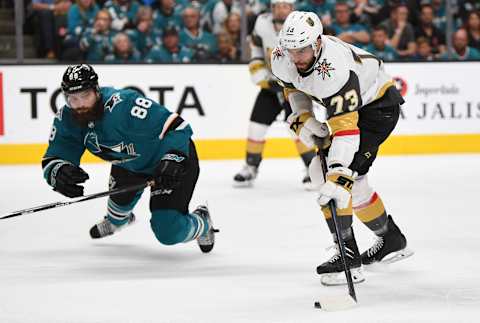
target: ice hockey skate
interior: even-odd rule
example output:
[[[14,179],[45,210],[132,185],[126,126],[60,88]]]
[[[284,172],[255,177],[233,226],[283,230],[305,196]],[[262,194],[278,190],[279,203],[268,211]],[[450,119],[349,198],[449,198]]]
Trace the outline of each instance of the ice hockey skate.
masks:
[[[336,253],[327,261],[317,267],[317,272],[321,277],[321,283],[326,286],[346,285],[347,281],[345,276],[344,267],[340,254],[338,243],[328,249],[334,248]],[[347,264],[350,269],[353,283],[362,283],[365,279],[362,270],[362,266],[360,254],[354,236],[352,238],[344,241],[345,245],[346,258]]]
[[[397,225],[394,223],[393,219],[389,214],[388,219],[388,230],[384,235],[378,236],[374,245],[364,252],[361,256],[362,264],[369,265],[376,263],[388,264],[396,262],[412,256],[414,252],[407,248],[407,242],[405,237],[401,232]]]
[[[302,179],[302,183],[303,187],[306,191],[313,191],[317,188],[318,188],[317,186],[313,184],[311,179],[308,173],[308,169]]]
[[[213,225],[208,208],[203,205],[199,205],[197,209],[192,212],[201,217],[208,225],[209,229],[205,234],[201,235],[197,238],[197,242],[200,248],[203,253],[209,253],[213,249],[215,241],[215,234],[220,230],[214,229]]]
[[[237,173],[234,177],[234,187],[249,187],[253,186],[254,181],[257,176],[258,171],[258,167],[250,165],[244,165],[244,166],[239,173]]]
[[[124,224],[119,226],[115,225],[109,221],[108,217],[106,215],[102,221],[94,225],[90,230],[90,235],[92,239],[96,239],[103,238],[107,236],[112,235],[116,232],[117,232],[134,223],[136,219],[134,214],[132,212],[129,217],[128,222]]]

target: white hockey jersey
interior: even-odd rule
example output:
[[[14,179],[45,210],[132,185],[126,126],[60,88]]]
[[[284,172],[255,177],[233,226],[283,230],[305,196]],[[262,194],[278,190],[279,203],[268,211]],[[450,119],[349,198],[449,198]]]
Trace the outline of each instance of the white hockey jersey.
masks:
[[[394,84],[392,78],[385,73],[382,61],[366,51],[344,42],[333,36],[323,35],[320,55],[311,73],[307,75],[300,75],[295,65],[288,57],[288,53],[279,47],[274,50],[271,60],[272,72],[281,82],[284,87],[298,90],[306,94],[313,100],[326,107],[328,117],[330,117],[357,110],[366,105],[382,97],[387,89]]]
[[[311,71],[307,73],[299,73],[295,65],[291,60],[287,51],[278,46],[273,51],[271,60],[272,72],[284,87],[286,96],[290,101],[293,111],[301,112],[306,108],[311,110],[311,100],[318,102],[327,109],[327,122],[331,130],[332,142],[327,161],[329,165],[338,164],[348,167],[353,160],[355,152],[359,150],[360,140],[359,117],[358,110],[367,105],[383,97],[387,90],[394,85],[392,78],[385,73],[382,61],[366,51],[344,42],[333,36],[322,35],[321,52]]]
[[[274,78],[271,72],[270,61],[271,54],[273,50],[278,44],[278,31],[276,31],[273,21],[273,17],[271,13],[263,13],[257,17],[252,35],[251,48],[251,57],[249,66],[252,82],[262,87],[268,87],[268,81],[274,79]]]

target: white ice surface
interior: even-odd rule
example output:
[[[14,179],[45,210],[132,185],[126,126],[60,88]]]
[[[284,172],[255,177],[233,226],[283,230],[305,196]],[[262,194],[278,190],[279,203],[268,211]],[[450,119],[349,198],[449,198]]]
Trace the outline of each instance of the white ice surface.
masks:
[[[231,180],[242,161],[202,162],[202,174],[191,206],[207,200],[216,226],[220,229],[214,251],[207,255],[201,254],[195,243],[165,246],[159,244],[150,230],[147,193],[136,208],[138,223],[105,240],[91,241],[88,235],[89,228],[104,215],[106,199],[101,199],[0,221],[0,323],[112,322],[328,322],[332,323],[351,322],[480,322],[480,216],[479,209],[480,155],[462,156],[408,157],[381,157],[375,162],[370,181],[382,197],[388,210],[406,235],[410,246],[416,253],[413,257],[387,267],[366,271],[366,282],[356,286],[359,303],[353,310],[329,313],[314,309],[313,304],[318,297],[345,294],[345,287],[325,287],[320,284],[314,268],[326,258],[325,248],[331,244],[331,238],[315,200],[315,194],[303,191],[300,184],[301,166],[298,160],[264,160],[255,189],[233,189]],[[2,166],[0,170],[0,215],[16,210],[65,199],[44,184],[39,166]],[[84,166],[91,178],[86,185],[87,194],[106,190],[109,166],[104,164]],[[356,218],[354,224],[360,249],[365,250],[373,241],[371,233]]]

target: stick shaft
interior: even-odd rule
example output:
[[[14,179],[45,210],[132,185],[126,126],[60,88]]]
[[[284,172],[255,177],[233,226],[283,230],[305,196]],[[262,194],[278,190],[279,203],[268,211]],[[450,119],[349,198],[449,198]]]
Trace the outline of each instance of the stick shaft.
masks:
[[[328,206],[331,212],[334,225],[335,233],[339,247],[341,259],[343,263],[345,274],[347,281],[348,288],[350,296],[356,301],[357,301],[356,295],[354,287],[350,269],[346,261],[346,255],[344,242],[341,233],[339,222],[337,216],[335,199],[334,201],[333,199],[328,202]],[[317,153],[320,158],[322,166],[322,171],[325,181],[327,177],[327,164],[325,156],[322,149],[322,145],[319,145]]]
[[[120,194],[132,191],[140,190],[153,185],[155,182],[151,181],[143,183],[121,188],[119,188],[89,195],[80,197],[67,201],[60,201],[52,203],[42,205],[9,213],[1,217],[0,216],[0,220],[38,212],[54,208],[61,207],[98,198]]]

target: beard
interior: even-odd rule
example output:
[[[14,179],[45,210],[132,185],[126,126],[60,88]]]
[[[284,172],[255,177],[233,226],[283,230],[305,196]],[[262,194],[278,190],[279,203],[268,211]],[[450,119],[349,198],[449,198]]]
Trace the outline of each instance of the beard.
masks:
[[[76,109],[72,109],[73,118],[80,127],[87,127],[89,122],[98,120],[103,117],[104,111],[102,101],[100,96],[95,103],[93,107],[90,108],[84,107]]]

